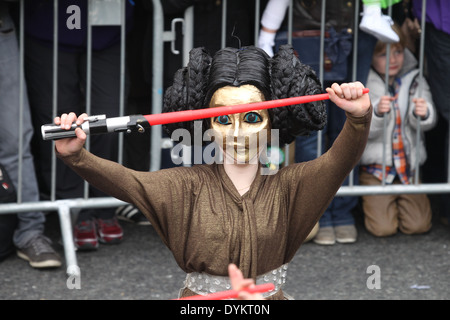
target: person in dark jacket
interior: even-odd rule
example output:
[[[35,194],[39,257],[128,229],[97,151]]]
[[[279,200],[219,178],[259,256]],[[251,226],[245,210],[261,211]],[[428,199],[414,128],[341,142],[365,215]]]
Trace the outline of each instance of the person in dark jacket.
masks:
[[[46,0],[25,1],[25,69],[34,128],[37,133],[41,125],[53,121],[53,58],[58,60],[57,85],[57,113],[72,110],[85,111],[89,102],[92,115],[104,114],[110,117],[119,116],[120,103],[121,55],[121,25],[100,25],[102,19],[116,15],[113,4],[99,8],[99,2],[92,2],[93,7],[88,8],[88,0],[63,0],[58,2],[58,57],[53,57],[54,17],[54,2]],[[100,243],[119,243],[123,235],[121,225],[117,222],[113,208],[81,210],[74,228],[75,245],[80,249],[96,249]],[[56,198],[78,198],[84,196],[84,181],[80,179],[66,166],[58,160],[56,168]],[[35,136],[33,152],[36,158],[36,166],[42,192],[49,194],[51,186],[51,166],[52,144]],[[89,148],[96,154],[112,160],[117,160],[117,135],[92,137]],[[133,3],[126,1],[126,26],[129,30],[132,26]],[[92,42],[88,45],[88,16],[99,25],[92,26]],[[87,49],[92,46],[92,63],[89,78],[87,67]],[[91,198],[105,195],[94,188],[89,188]],[[91,98],[87,101],[86,96]]]

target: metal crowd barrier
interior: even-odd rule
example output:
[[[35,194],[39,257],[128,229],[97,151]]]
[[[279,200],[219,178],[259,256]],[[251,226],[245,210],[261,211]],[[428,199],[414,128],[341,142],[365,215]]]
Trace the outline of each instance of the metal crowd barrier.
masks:
[[[118,207],[126,203],[111,197],[97,198],[88,198],[86,182],[85,198],[55,200],[55,177],[56,157],[53,151],[52,170],[52,184],[51,197],[50,201],[29,202],[25,203],[21,201],[22,184],[24,180],[21,174],[22,163],[19,159],[19,182],[17,187],[18,199],[16,203],[0,204],[0,214],[25,212],[30,211],[58,211],[68,275],[80,275],[72,235],[71,209]],[[164,31],[164,16],[160,0],[152,0],[153,8],[153,44],[152,113],[162,113],[164,41],[174,41],[174,31]],[[385,194],[420,193],[435,194],[450,193],[450,180],[445,183],[436,183],[432,184],[418,183],[416,178],[416,183],[411,185],[394,185],[364,186],[356,185],[342,186],[336,196],[356,196],[378,194]],[[194,10],[192,6],[185,11],[184,18],[172,23],[183,22],[183,47],[182,51],[183,63],[187,63],[189,51],[193,48],[194,28]],[[90,5],[95,2],[116,1],[121,3],[121,66],[121,91],[120,114],[123,115],[125,100],[124,96],[125,52],[125,2],[130,0],[88,0]],[[150,171],[160,170],[161,164],[162,134],[161,125],[151,127],[151,140]],[[20,29],[19,39],[21,67],[21,81],[20,86],[21,90],[20,109],[22,115],[24,88],[24,54],[23,50],[24,28],[24,0],[21,0],[20,9]],[[90,110],[90,81],[92,28],[96,25],[89,18],[88,29],[88,48],[86,105],[88,114]],[[53,47],[54,54],[53,83],[53,113],[56,117],[57,107],[57,89],[58,48],[56,40]],[[260,25],[261,7],[260,0],[255,0],[255,44],[257,42]],[[226,31],[227,0],[222,0],[222,47],[225,46]],[[421,78],[423,75],[423,55],[425,27],[423,22],[420,43],[420,58]],[[324,28],[326,0],[322,0],[321,54],[323,58]],[[291,0],[288,12],[288,34],[292,34],[292,27],[293,1]],[[119,162],[122,161],[123,140],[122,133],[119,142]],[[54,0],[54,22],[58,21],[57,10],[59,0]],[[353,48],[357,48],[357,35],[358,29],[355,23]],[[358,21],[359,7],[359,1],[355,1],[355,21]],[[356,61],[356,50],[354,50],[353,63],[353,79],[355,79]],[[320,64],[320,79],[323,80],[323,60]],[[58,39],[58,29],[57,26],[54,30],[54,39]],[[289,159],[290,148],[286,148],[286,159]],[[22,143],[19,143],[19,155],[22,155]],[[425,16],[426,0],[424,0],[423,17]],[[321,150],[321,142],[319,138],[318,150]],[[172,52],[177,52],[174,47]],[[290,35],[288,41],[292,41]],[[53,25],[58,26],[58,22]],[[185,154],[189,154],[188,149]]]

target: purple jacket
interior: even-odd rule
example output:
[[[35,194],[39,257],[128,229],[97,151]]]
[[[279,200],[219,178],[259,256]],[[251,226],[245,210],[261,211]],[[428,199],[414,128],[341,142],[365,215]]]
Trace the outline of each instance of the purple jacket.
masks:
[[[82,51],[86,50],[87,44],[87,0],[58,0],[58,34],[60,49],[67,51]],[[38,40],[51,44],[53,43],[53,0],[26,0],[24,9],[25,15],[25,31],[26,35]],[[92,46],[93,50],[101,50],[107,48],[120,41],[120,26],[92,26]],[[72,14],[66,12],[70,5],[77,5],[80,9],[81,25],[81,29],[69,29],[66,24],[67,20]],[[127,0],[126,11],[126,26],[128,31],[132,26],[133,5]]]
[[[450,34],[450,0],[427,0],[426,11],[426,22],[432,23],[435,28],[448,34]],[[422,0],[413,0],[413,11],[415,16],[421,21],[422,9]]]

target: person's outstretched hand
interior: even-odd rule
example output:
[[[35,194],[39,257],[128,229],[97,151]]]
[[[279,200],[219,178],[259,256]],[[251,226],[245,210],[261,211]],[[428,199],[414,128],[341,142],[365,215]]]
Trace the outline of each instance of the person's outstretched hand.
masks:
[[[251,293],[244,291],[240,291],[241,290],[255,286],[255,283],[253,279],[244,279],[243,275],[240,269],[238,269],[236,265],[230,264],[228,267],[228,271],[231,283],[232,289],[238,291],[240,290],[239,295],[237,299],[242,300],[264,300],[263,296],[258,293]]]
[[[84,146],[86,139],[86,134],[80,127],[75,130],[76,137],[60,139],[55,141],[55,147],[58,153],[59,153],[63,156],[70,156],[78,154]],[[69,130],[74,122],[79,126],[83,123],[88,116],[84,113],[77,117],[75,113],[71,112],[68,114],[62,114],[61,116],[54,119],[54,124],[59,125],[63,129]]]

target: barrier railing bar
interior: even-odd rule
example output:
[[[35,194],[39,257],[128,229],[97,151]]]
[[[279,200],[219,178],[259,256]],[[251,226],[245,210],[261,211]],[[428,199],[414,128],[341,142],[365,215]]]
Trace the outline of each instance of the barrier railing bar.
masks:
[[[21,212],[27,212],[33,210],[52,211],[56,211],[62,206],[81,209],[86,208],[99,208],[118,207],[127,203],[112,197],[99,197],[87,199],[82,198],[64,199],[53,201],[44,201],[20,203],[10,203],[0,204],[0,214],[16,213]],[[415,194],[419,193],[438,194],[450,193],[450,183],[428,183],[430,184],[412,185],[400,185],[400,184],[380,186],[364,186],[360,185],[354,186],[342,186],[338,191],[336,196],[357,196],[364,195],[397,194]]]
[[[222,18],[221,25],[222,25],[221,32],[221,48],[224,48],[226,45],[226,33],[227,23],[226,19],[227,15],[227,0],[222,0]]]
[[[58,36],[59,32],[58,13],[58,0],[54,0],[53,28],[53,53],[52,88],[52,116],[53,118],[57,116],[57,110],[58,88]],[[54,146],[54,142],[52,142],[51,171],[50,199],[53,201],[56,200],[56,155]]]
[[[92,115],[91,106],[91,99],[92,77],[92,21],[90,13],[91,8],[93,0],[89,0],[87,3],[87,53],[86,66],[86,98],[85,102],[86,106],[86,112],[88,115]],[[84,185],[84,198],[87,199],[89,198],[89,185],[85,180]],[[85,145],[86,150],[90,151],[90,136],[88,136],[86,140]]]
[[[70,207],[66,205],[60,205],[58,208],[59,219],[62,238],[64,249],[65,259],[67,268],[66,269],[66,275],[80,276],[80,269],[78,266],[77,260],[73,238]]]
[[[321,17],[320,39],[319,60],[319,79],[322,84],[323,84],[324,76],[324,61],[325,39],[325,34],[326,12],[326,0],[322,0]],[[323,130],[321,130],[317,132],[317,157],[321,156],[323,147]]]
[[[260,24],[260,13],[261,7],[260,0],[255,0],[255,15],[254,34],[254,44],[256,47],[258,43]]]
[[[126,0],[122,0],[121,5],[121,34],[120,65],[120,100],[119,113],[122,117],[125,113],[125,71],[126,45],[125,47],[126,41]],[[123,134],[119,134],[118,141],[118,163],[123,164],[123,158],[124,138]]]
[[[192,6],[186,9],[184,14],[183,35],[183,53],[182,57],[183,65],[186,66],[189,62],[189,52],[193,49],[194,43],[194,7]],[[194,147],[190,146],[182,145],[182,159],[183,166],[187,167],[191,166],[192,151]]]
[[[163,39],[162,37],[164,29],[164,19],[162,6],[159,0],[153,0],[153,61],[152,66],[153,70],[152,77],[152,113],[162,113],[163,76],[163,46]],[[160,169],[161,165],[161,144],[162,134],[161,125],[151,126],[151,156],[150,171],[155,171]]]
[[[401,185],[399,184],[379,186],[366,186],[360,185],[351,187],[349,186],[342,186],[337,192],[336,196],[350,196],[373,195],[382,195],[405,194],[437,194],[450,193],[450,184],[444,183],[439,183],[433,184],[423,184],[417,185],[413,184],[409,185]]]
[[[0,204],[0,214],[17,213],[21,212],[36,211],[42,211],[46,212],[59,210],[60,207],[64,206],[70,208],[77,208],[81,209],[86,208],[101,208],[118,207],[127,203],[112,197],[99,197],[97,198],[92,198],[88,199],[80,198],[68,199],[64,199],[53,201],[43,201],[20,203],[10,203]]]
[[[19,47],[20,61],[20,71],[19,95],[19,125],[18,129],[19,135],[18,155],[19,155],[18,163],[19,171],[18,169],[17,196],[17,202],[22,202],[22,188],[23,174],[21,169],[23,166],[23,116],[25,87],[24,76],[24,47],[23,30],[24,28],[22,16],[23,16],[23,4],[21,4],[20,9],[20,17],[21,15],[20,24],[20,43]]]
[[[290,0],[289,3],[287,16],[288,18],[288,36],[287,38],[288,44],[292,44],[293,14],[293,0]],[[283,149],[285,154],[284,165],[289,166],[291,157],[290,154],[292,144],[294,147],[294,155],[295,153],[295,143],[291,143],[291,145],[286,145]]]
[[[422,7],[421,30],[420,40],[419,55],[419,89],[418,87],[419,92],[418,96],[422,98],[423,86],[423,80],[424,82],[423,74],[423,70],[424,66],[423,62],[424,58],[424,41],[426,9],[426,0],[422,0]],[[420,147],[421,133],[421,127],[420,118],[418,117],[417,125],[416,138],[416,160],[414,165],[415,171],[414,183],[419,185],[420,169],[420,150],[419,145]]]
[[[353,45],[352,66],[352,74],[351,78],[353,82],[357,80],[357,76],[358,48],[358,39],[359,29],[357,25],[359,18],[359,1],[355,1],[354,12],[354,26],[352,31],[353,33]],[[348,180],[348,186],[350,187],[354,186],[354,172],[355,168],[350,172]]]

